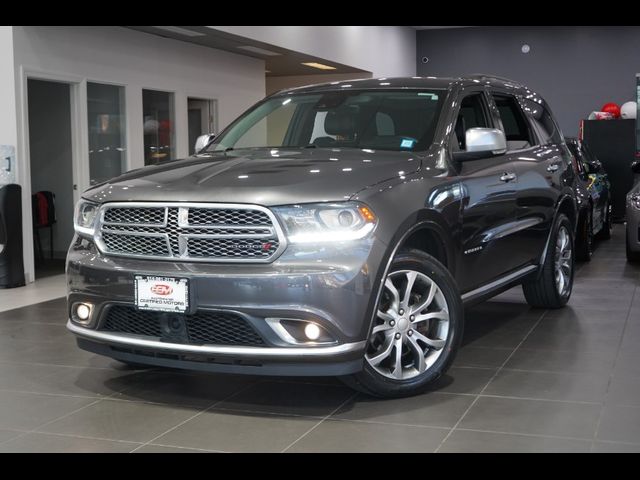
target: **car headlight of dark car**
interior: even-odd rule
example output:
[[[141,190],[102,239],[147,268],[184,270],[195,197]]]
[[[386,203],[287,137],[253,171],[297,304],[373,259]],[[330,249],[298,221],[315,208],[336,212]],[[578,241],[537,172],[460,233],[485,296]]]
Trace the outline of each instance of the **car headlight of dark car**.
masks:
[[[74,216],[74,228],[77,234],[87,238],[93,237],[99,208],[98,204],[81,199],[76,205]]]
[[[377,225],[377,217],[369,207],[357,202],[339,202],[340,203],[305,204],[277,207],[273,209],[282,221],[289,242],[294,244],[305,243],[336,242],[357,240],[365,238],[371,234]]]

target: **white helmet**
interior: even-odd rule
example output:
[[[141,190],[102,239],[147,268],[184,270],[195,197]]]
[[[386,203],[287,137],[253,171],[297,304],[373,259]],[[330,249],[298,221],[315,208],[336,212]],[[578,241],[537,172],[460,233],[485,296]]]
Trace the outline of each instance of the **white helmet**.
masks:
[[[625,102],[621,107],[621,118],[626,119],[635,119],[637,115],[637,103],[633,101]]]

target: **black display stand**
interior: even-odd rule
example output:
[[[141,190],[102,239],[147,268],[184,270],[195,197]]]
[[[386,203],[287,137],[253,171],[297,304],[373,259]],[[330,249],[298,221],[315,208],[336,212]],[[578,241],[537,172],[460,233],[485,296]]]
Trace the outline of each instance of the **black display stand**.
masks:
[[[0,185],[0,288],[11,288],[25,285],[23,258],[22,217],[21,200],[21,189],[20,185],[14,184]]]
[[[636,142],[635,119],[618,120],[585,120],[583,126],[583,139],[602,163],[609,177],[611,183],[612,205],[612,217],[614,222],[624,222],[626,195],[633,185],[633,176],[630,167],[635,158]]]

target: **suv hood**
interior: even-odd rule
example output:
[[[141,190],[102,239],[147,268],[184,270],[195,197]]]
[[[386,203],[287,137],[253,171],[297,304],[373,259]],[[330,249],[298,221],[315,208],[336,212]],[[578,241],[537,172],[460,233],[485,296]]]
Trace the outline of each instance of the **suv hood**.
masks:
[[[353,149],[293,149],[287,150],[265,149],[244,149],[236,151],[199,155],[161,165],[147,167],[124,174],[85,192],[82,197],[101,203],[115,201],[181,201],[206,202],[246,203],[270,206],[299,203],[345,200],[364,189],[389,179],[417,171],[420,166],[420,159],[412,152],[396,152]]]

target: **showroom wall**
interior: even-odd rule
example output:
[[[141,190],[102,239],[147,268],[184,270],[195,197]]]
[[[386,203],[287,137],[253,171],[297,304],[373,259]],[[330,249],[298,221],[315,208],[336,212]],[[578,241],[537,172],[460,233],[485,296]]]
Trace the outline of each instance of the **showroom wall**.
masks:
[[[15,83],[14,97],[19,121],[17,135],[18,178],[23,187],[23,202],[26,206],[29,201],[27,186],[30,181],[24,158],[26,149],[25,106],[25,78],[27,71],[31,76],[48,78],[58,76],[78,83],[78,104],[74,111],[79,120],[77,131],[80,146],[80,161],[87,164],[86,87],[86,81],[125,85],[127,161],[128,168],[136,168],[144,165],[142,88],[175,92],[175,132],[177,156],[186,156],[188,152],[188,119],[187,96],[218,99],[218,126],[222,128],[244,110],[264,96],[265,89],[264,60],[239,55],[117,27],[12,27]],[[25,266],[28,281],[33,281],[33,270],[31,220],[29,212],[24,218]],[[78,182],[78,192],[87,189],[89,182],[87,165]],[[0,48],[3,52],[7,48],[0,36]]]
[[[3,67],[0,70],[0,113],[0,145],[11,145],[15,146],[17,142],[16,102],[14,72],[13,33],[13,27],[9,26],[0,26],[0,63]]]
[[[211,28],[300,52],[358,68],[372,73],[373,77],[392,76],[415,76],[416,30],[407,26],[211,26]]]
[[[605,103],[611,101],[621,104],[630,100],[635,100],[635,75],[640,72],[640,27],[631,27],[521,26],[517,27],[497,26],[418,31],[417,39],[417,73],[422,76],[433,75],[458,75],[467,73],[486,73],[509,77],[526,84],[546,98],[559,121],[566,135],[576,135],[580,119],[586,118],[591,111],[597,110]],[[530,52],[524,55],[521,50],[523,44],[530,45]],[[428,57],[428,63],[421,62],[424,56]]]

